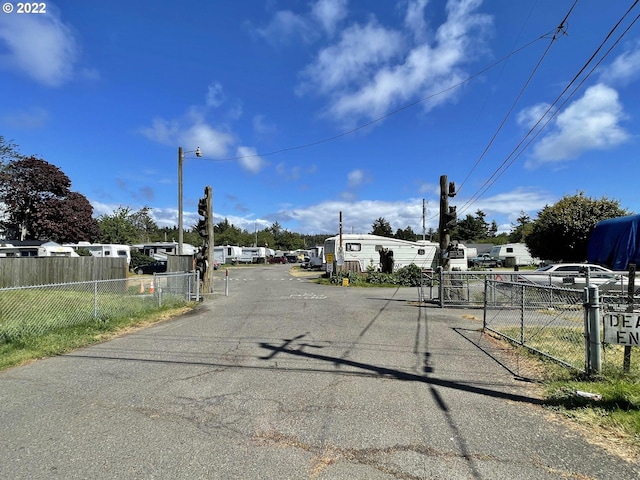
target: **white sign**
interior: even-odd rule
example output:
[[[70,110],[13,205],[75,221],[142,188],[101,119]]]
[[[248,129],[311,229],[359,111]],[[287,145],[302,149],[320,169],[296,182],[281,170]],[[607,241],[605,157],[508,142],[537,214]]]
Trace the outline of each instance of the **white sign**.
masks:
[[[623,345],[628,346],[640,346],[640,313],[635,313],[616,312],[604,314],[604,322],[604,340],[606,343]]]

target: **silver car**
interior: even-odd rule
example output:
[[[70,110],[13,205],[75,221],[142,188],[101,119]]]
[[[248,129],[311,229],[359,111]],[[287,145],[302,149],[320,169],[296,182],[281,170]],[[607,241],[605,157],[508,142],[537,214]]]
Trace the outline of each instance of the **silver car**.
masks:
[[[587,285],[587,279],[589,284],[598,286],[607,289],[613,288],[622,289],[627,287],[628,283],[628,278],[620,273],[598,265],[579,263],[564,263],[560,264],[552,264],[527,273],[520,273],[517,281],[546,285],[563,286],[571,288],[581,288]]]

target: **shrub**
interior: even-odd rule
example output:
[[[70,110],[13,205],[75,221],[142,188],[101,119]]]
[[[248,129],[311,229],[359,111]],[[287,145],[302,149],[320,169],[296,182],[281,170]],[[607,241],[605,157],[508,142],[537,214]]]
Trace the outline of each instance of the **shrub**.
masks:
[[[405,266],[394,272],[394,276],[396,276],[397,280],[395,283],[405,286],[419,286],[421,283],[421,278],[422,274],[421,270],[416,264],[410,264]]]
[[[331,283],[336,284],[342,284],[344,277],[348,279],[350,284],[364,283],[363,277],[357,273],[352,271],[339,271],[334,274],[331,278]]]

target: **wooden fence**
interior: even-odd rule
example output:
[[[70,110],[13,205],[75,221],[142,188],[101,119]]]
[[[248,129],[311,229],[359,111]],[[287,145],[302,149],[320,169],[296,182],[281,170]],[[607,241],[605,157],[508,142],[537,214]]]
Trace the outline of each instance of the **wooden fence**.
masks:
[[[126,258],[110,258],[87,256],[79,257],[41,257],[19,258],[0,258],[0,288],[80,282],[87,281],[120,279],[127,278],[128,268]]]

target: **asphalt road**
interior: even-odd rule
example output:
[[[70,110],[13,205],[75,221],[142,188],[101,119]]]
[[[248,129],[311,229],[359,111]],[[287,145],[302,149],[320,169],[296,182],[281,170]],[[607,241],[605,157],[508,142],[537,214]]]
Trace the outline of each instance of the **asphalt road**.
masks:
[[[223,271],[216,272],[215,293],[191,314],[104,343],[0,373],[0,479],[498,479],[639,479],[640,468],[604,451],[541,408],[535,384],[527,381],[518,361],[480,332],[481,311],[475,320],[461,311],[418,306],[416,289],[348,288],[316,285],[305,278],[290,276],[288,264],[231,269],[228,296],[224,296]]]

